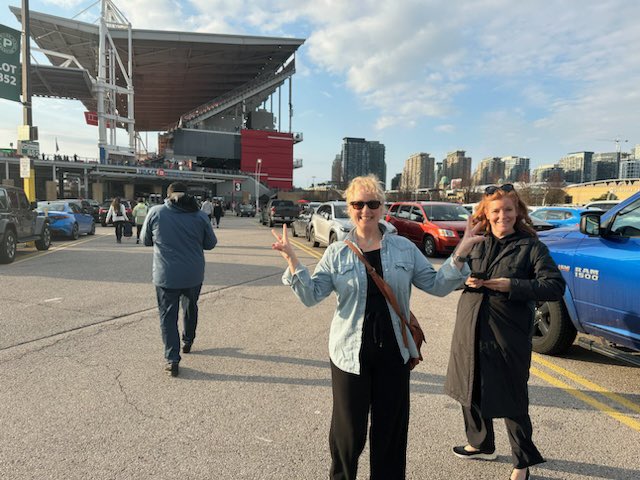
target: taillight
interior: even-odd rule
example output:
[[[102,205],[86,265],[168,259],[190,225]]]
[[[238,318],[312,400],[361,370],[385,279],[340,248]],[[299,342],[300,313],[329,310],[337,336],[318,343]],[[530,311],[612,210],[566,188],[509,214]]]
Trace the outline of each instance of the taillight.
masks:
[[[275,214],[276,209],[274,208],[276,207],[271,207],[271,214]]]
[[[49,218],[52,220],[58,220],[66,218],[65,216],[57,215],[49,215]]]

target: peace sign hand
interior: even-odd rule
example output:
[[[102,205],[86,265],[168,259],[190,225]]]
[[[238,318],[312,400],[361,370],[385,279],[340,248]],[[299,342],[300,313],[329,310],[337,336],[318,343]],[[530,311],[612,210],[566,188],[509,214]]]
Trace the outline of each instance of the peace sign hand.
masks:
[[[480,222],[473,224],[471,214],[467,219],[466,229],[463,237],[458,245],[456,252],[459,255],[464,257],[468,256],[475,244],[482,242],[485,238],[480,232],[482,225]]]
[[[295,252],[292,245],[289,242],[287,230],[287,225],[283,224],[282,236],[279,236],[273,228],[271,231],[276,240],[272,245],[272,249],[279,251],[282,257],[288,262],[291,273],[294,273],[298,262]]]

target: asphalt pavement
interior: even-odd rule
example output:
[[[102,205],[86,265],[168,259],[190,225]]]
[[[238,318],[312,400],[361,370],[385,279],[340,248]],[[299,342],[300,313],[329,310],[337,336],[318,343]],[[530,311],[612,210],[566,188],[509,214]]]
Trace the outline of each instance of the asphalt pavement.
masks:
[[[327,348],[329,324],[335,304],[333,297],[312,308],[305,308],[279,280],[285,264],[270,247],[271,233],[253,219],[224,217],[218,233],[220,245],[207,254],[207,272],[200,303],[200,322],[192,353],[183,356],[177,379],[163,373],[162,345],[153,287],[150,282],[151,250],[129,240],[117,246],[109,229],[99,229],[96,238],[82,237],[80,241],[42,256],[23,254],[14,265],[0,267],[0,406],[0,479],[296,479],[328,479],[329,455],[327,441],[331,411],[331,390]],[[411,375],[412,400],[407,479],[507,479],[512,466],[504,425],[495,422],[499,457],[495,462],[463,461],[452,456],[450,447],[465,442],[459,404],[442,394],[458,292],[442,299],[416,292],[411,305],[427,332],[426,359]],[[595,479],[628,480],[640,478],[640,462],[637,454],[640,432],[534,375],[530,389],[535,437],[548,462],[532,471],[534,479]],[[618,371],[626,383],[616,391],[639,405],[640,369],[617,365],[590,354],[581,360],[605,386]],[[323,249],[299,249],[302,262],[313,266]],[[368,478],[368,449],[363,454],[358,479]],[[627,413],[633,421],[640,421],[640,411]]]

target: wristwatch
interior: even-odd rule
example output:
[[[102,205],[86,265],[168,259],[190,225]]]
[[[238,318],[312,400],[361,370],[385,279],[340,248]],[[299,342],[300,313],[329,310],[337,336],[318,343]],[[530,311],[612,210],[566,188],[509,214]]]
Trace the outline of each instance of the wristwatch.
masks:
[[[467,256],[462,256],[455,254],[453,256],[453,260],[457,262],[463,263],[467,263],[469,261],[469,257]]]

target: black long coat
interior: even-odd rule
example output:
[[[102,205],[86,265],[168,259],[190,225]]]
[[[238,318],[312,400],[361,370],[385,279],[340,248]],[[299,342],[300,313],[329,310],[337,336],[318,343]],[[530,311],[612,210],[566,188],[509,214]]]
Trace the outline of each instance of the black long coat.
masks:
[[[445,386],[445,392],[464,406],[471,406],[472,400],[480,407],[483,418],[517,417],[528,413],[528,391],[527,387],[531,357],[535,301],[559,301],[564,293],[565,283],[547,248],[543,243],[524,232],[518,232],[506,240],[507,244],[490,264],[488,255],[492,242],[498,241],[491,236],[473,247],[469,262],[472,271],[487,272],[489,278],[511,278],[511,291],[506,293],[489,290],[465,288],[459,301]],[[473,387],[479,389],[474,396]],[[475,379],[476,372],[480,378]]]

